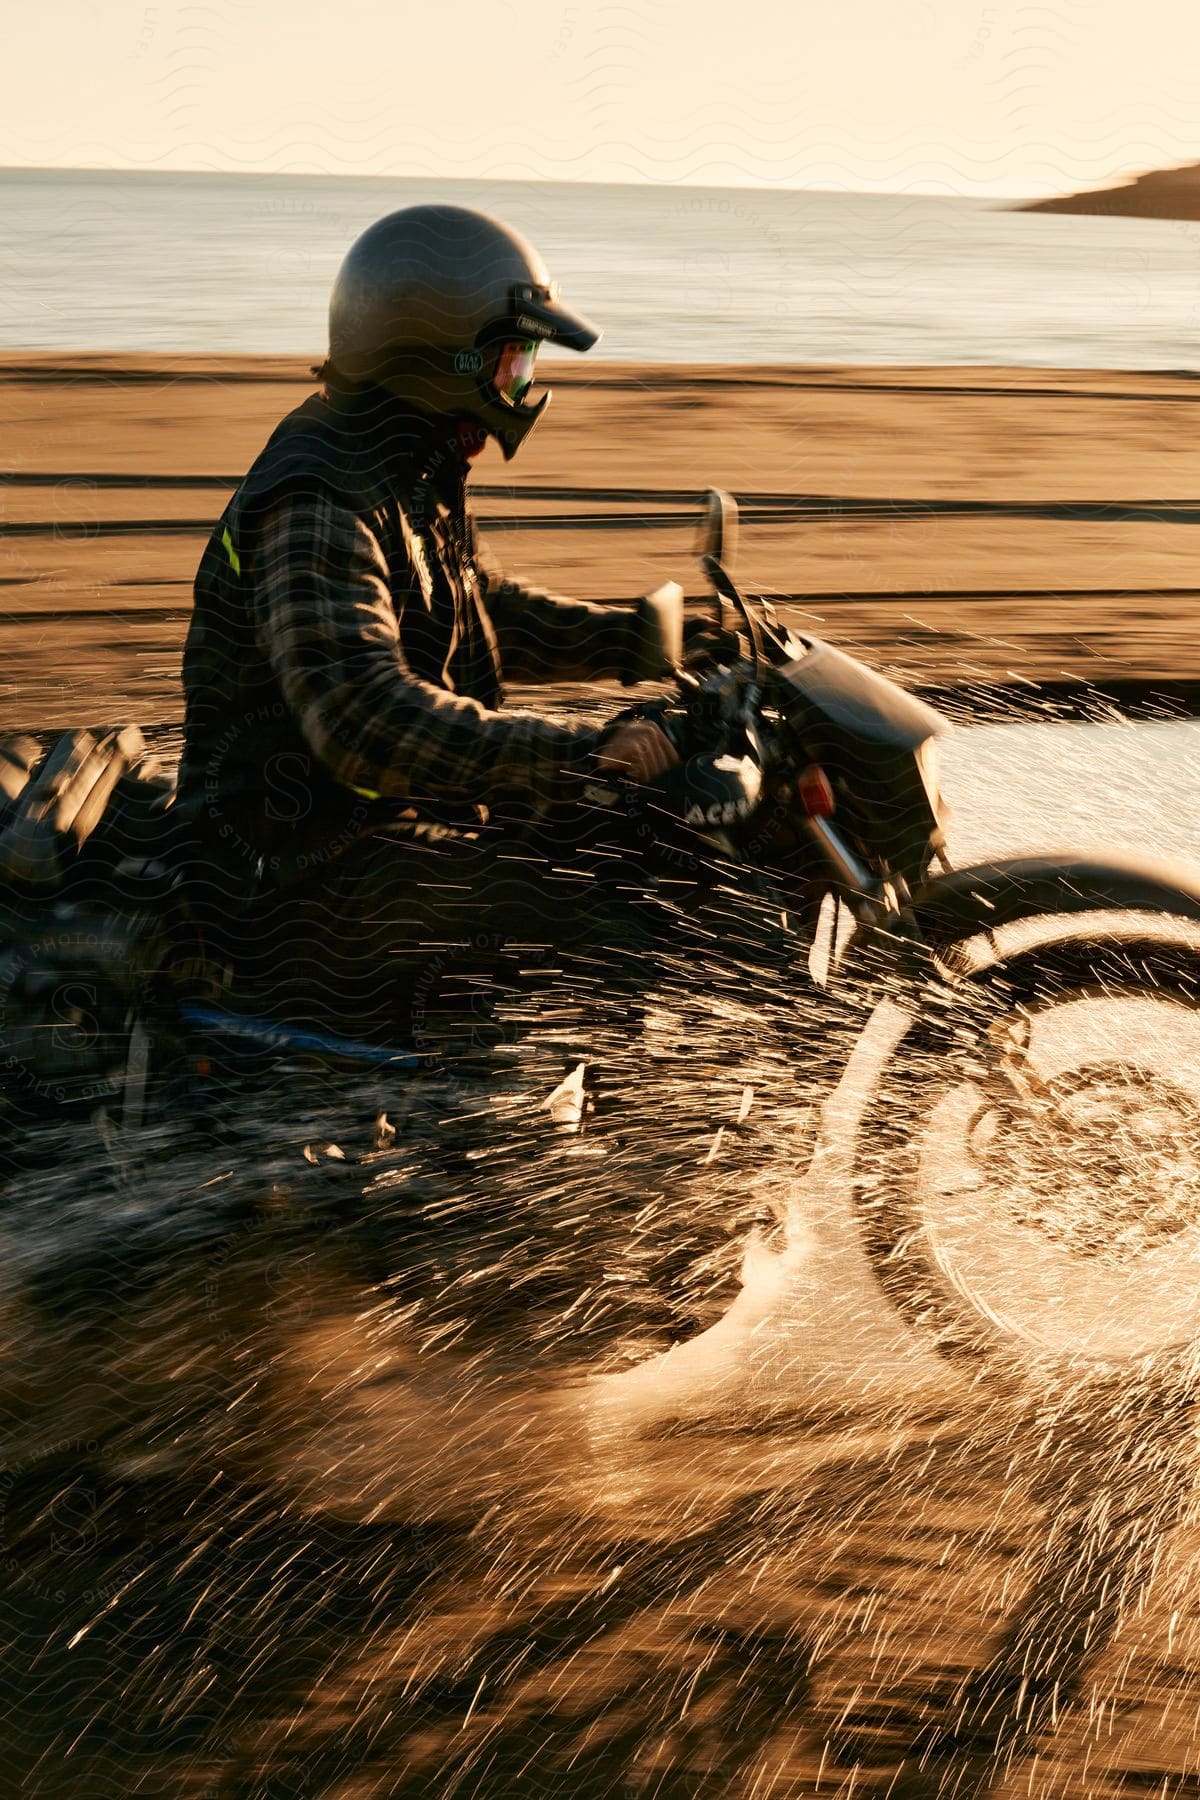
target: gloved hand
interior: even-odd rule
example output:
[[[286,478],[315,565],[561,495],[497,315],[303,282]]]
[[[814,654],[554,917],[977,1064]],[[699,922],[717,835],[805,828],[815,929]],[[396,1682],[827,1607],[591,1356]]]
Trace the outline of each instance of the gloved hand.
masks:
[[[736,630],[718,626],[711,617],[702,616],[685,620],[683,627],[683,643],[685,658],[688,663],[706,660],[728,664],[739,661],[746,653],[742,640]]]
[[[656,702],[647,707],[618,714],[605,728],[595,753],[598,773],[621,776],[640,785],[648,783],[681,761],[676,748],[654,715],[665,710],[666,702]]]

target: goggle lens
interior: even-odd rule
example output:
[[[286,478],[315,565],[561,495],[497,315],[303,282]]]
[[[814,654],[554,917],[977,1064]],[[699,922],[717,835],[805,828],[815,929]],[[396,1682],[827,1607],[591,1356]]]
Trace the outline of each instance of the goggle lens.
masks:
[[[537,341],[508,341],[501,346],[492,384],[501,396],[512,403],[519,403],[532,384],[538,347]]]

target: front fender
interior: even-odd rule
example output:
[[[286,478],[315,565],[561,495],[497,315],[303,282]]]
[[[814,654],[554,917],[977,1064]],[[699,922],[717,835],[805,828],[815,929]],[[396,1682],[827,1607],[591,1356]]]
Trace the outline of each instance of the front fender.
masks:
[[[966,867],[927,881],[912,898],[911,912],[924,942],[937,945],[1030,918],[1101,911],[1134,911],[1166,914],[1200,922],[1200,867],[1187,863],[1117,853],[1109,855],[1046,855],[1009,859]]]

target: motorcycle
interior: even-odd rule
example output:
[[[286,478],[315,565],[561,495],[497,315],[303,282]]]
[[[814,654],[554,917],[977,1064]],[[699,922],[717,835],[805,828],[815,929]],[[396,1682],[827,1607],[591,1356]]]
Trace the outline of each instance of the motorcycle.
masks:
[[[672,583],[642,603],[675,663],[670,694],[642,708],[673,741],[680,763],[645,789],[594,774],[581,802],[602,837],[647,845],[698,921],[728,928],[716,896],[742,892],[775,933],[770,1003],[736,1018],[744,1034],[770,1013],[774,1064],[807,1081],[808,1106],[773,1112],[749,1080],[733,1079],[724,1123],[705,1100],[703,1128],[673,1160],[710,1191],[705,1209],[638,1203],[639,1148],[666,1125],[662,1082],[633,1130],[581,1060],[531,1112],[496,1100],[504,1086],[487,1051],[437,1069],[428,1045],[364,1043],[247,1012],[218,993],[162,980],[162,917],[178,903],[180,876],[153,846],[172,799],[168,780],[142,778],[137,734],[69,746],[56,777],[27,741],[0,755],[9,811],[0,815],[0,1092],[17,1145],[37,1112],[81,1111],[128,1142],[164,1107],[204,1112],[199,1089],[239,1103],[263,1072],[287,1095],[316,1068],[374,1084],[375,1135],[352,1171],[357,1219],[377,1219],[384,1191],[444,1294],[478,1278],[482,1245],[504,1295],[542,1291],[518,1261],[544,1262],[537,1240],[557,1231],[553,1311],[559,1333],[628,1334],[632,1291],[667,1294],[667,1338],[677,1341],[719,1317],[738,1281],[746,1228],[778,1227],[787,1198],[760,1205],[754,1163],[783,1156],[780,1140],[837,1088],[860,1083],[852,1196],[862,1245],[878,1283],[904,1320],[945,1355],[996,1368],[1036,1359],[1126,1367],[1181,1363],[1195,1342],[1194,1267],[1200,1244],[1200,1080],[1189,1085],[1184,1047],[1200,1007],[1200,872],[1131,855],[1034,855],[953,869],[947,853],[937,745],[949,723],[933,708],[827,642],[782,626],[767,598],[745,595],[734,578],[738,510],[730,495],[710,492],[700,555],[716,608],[704,648],[684,655],[682,591]],[[584,1243],[605,1156],[626,1192],[587,1263]],[[681,1033],[667,957],[662,986],[642,995],[641,1033]],[[89,875],[86,851],[116,820],[120,856]],[[504,1047],[519,1052],[542,1028],[537,997]],[[460,1256],[449,1257],[447,1173],[457,1182]],[[486,1198],[462,1185],[472,1160],[490,1156]],[[500,1220],[520,1186],[528,1190],[515,1236]],[[451,1083],[425,1110],[410,1097],[437,1078]],[[713,1145],[739,1149],[722,1187]],[[544,1151],[555,1173],[540,1193],[530,1173]],[[685,1009],[704,1002],[693,955]],[[304,1144],[305,1159],[329,1175],[329,1157]],[[725,1060],[737,1008],[723,1003]],[[639,1354],[663,1339],[634,1331]],[[378,1279],[397,1290],[385,1255]],[[508,1129],[508,1152],[486,1140]],[[686,1054],[674,1086],[689,1085]]]

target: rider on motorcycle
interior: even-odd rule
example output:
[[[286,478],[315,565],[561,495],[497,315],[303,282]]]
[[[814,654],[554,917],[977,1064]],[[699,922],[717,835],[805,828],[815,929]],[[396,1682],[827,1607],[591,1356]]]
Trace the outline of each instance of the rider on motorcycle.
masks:
[[[211,918],[242,912],[248,900],[271,916],[276,986],[282,949],[313,1014],[336,1017],[351,1004],[356,1023],[381,974],[405,948],[427,962],[429,947],[468,938],[561,937],[581,890],[554,884],[557,858],[502,822],[570,797],[596,767],[647,783],[678,760],[668,737],[649,719],[623,719],[608,728],[501,711],[503,675],[526,681],[640,679],[666,670],[666,645],[654,640],[653,613],[563,600],[508,580],[478,546],[465,492],[470,463],[491,436],[511,459],[550,399],[531,397],[536,353],[544,341],[586,352],[598,333],[563,305],[536,251],[515,232],[481,213],[428,204],[383,217],[353,244],[334,282],[324,387],[283,420],[237,490],[210,539],[199,570],[183,668],[188,708],[178,807],[192,831]]]

